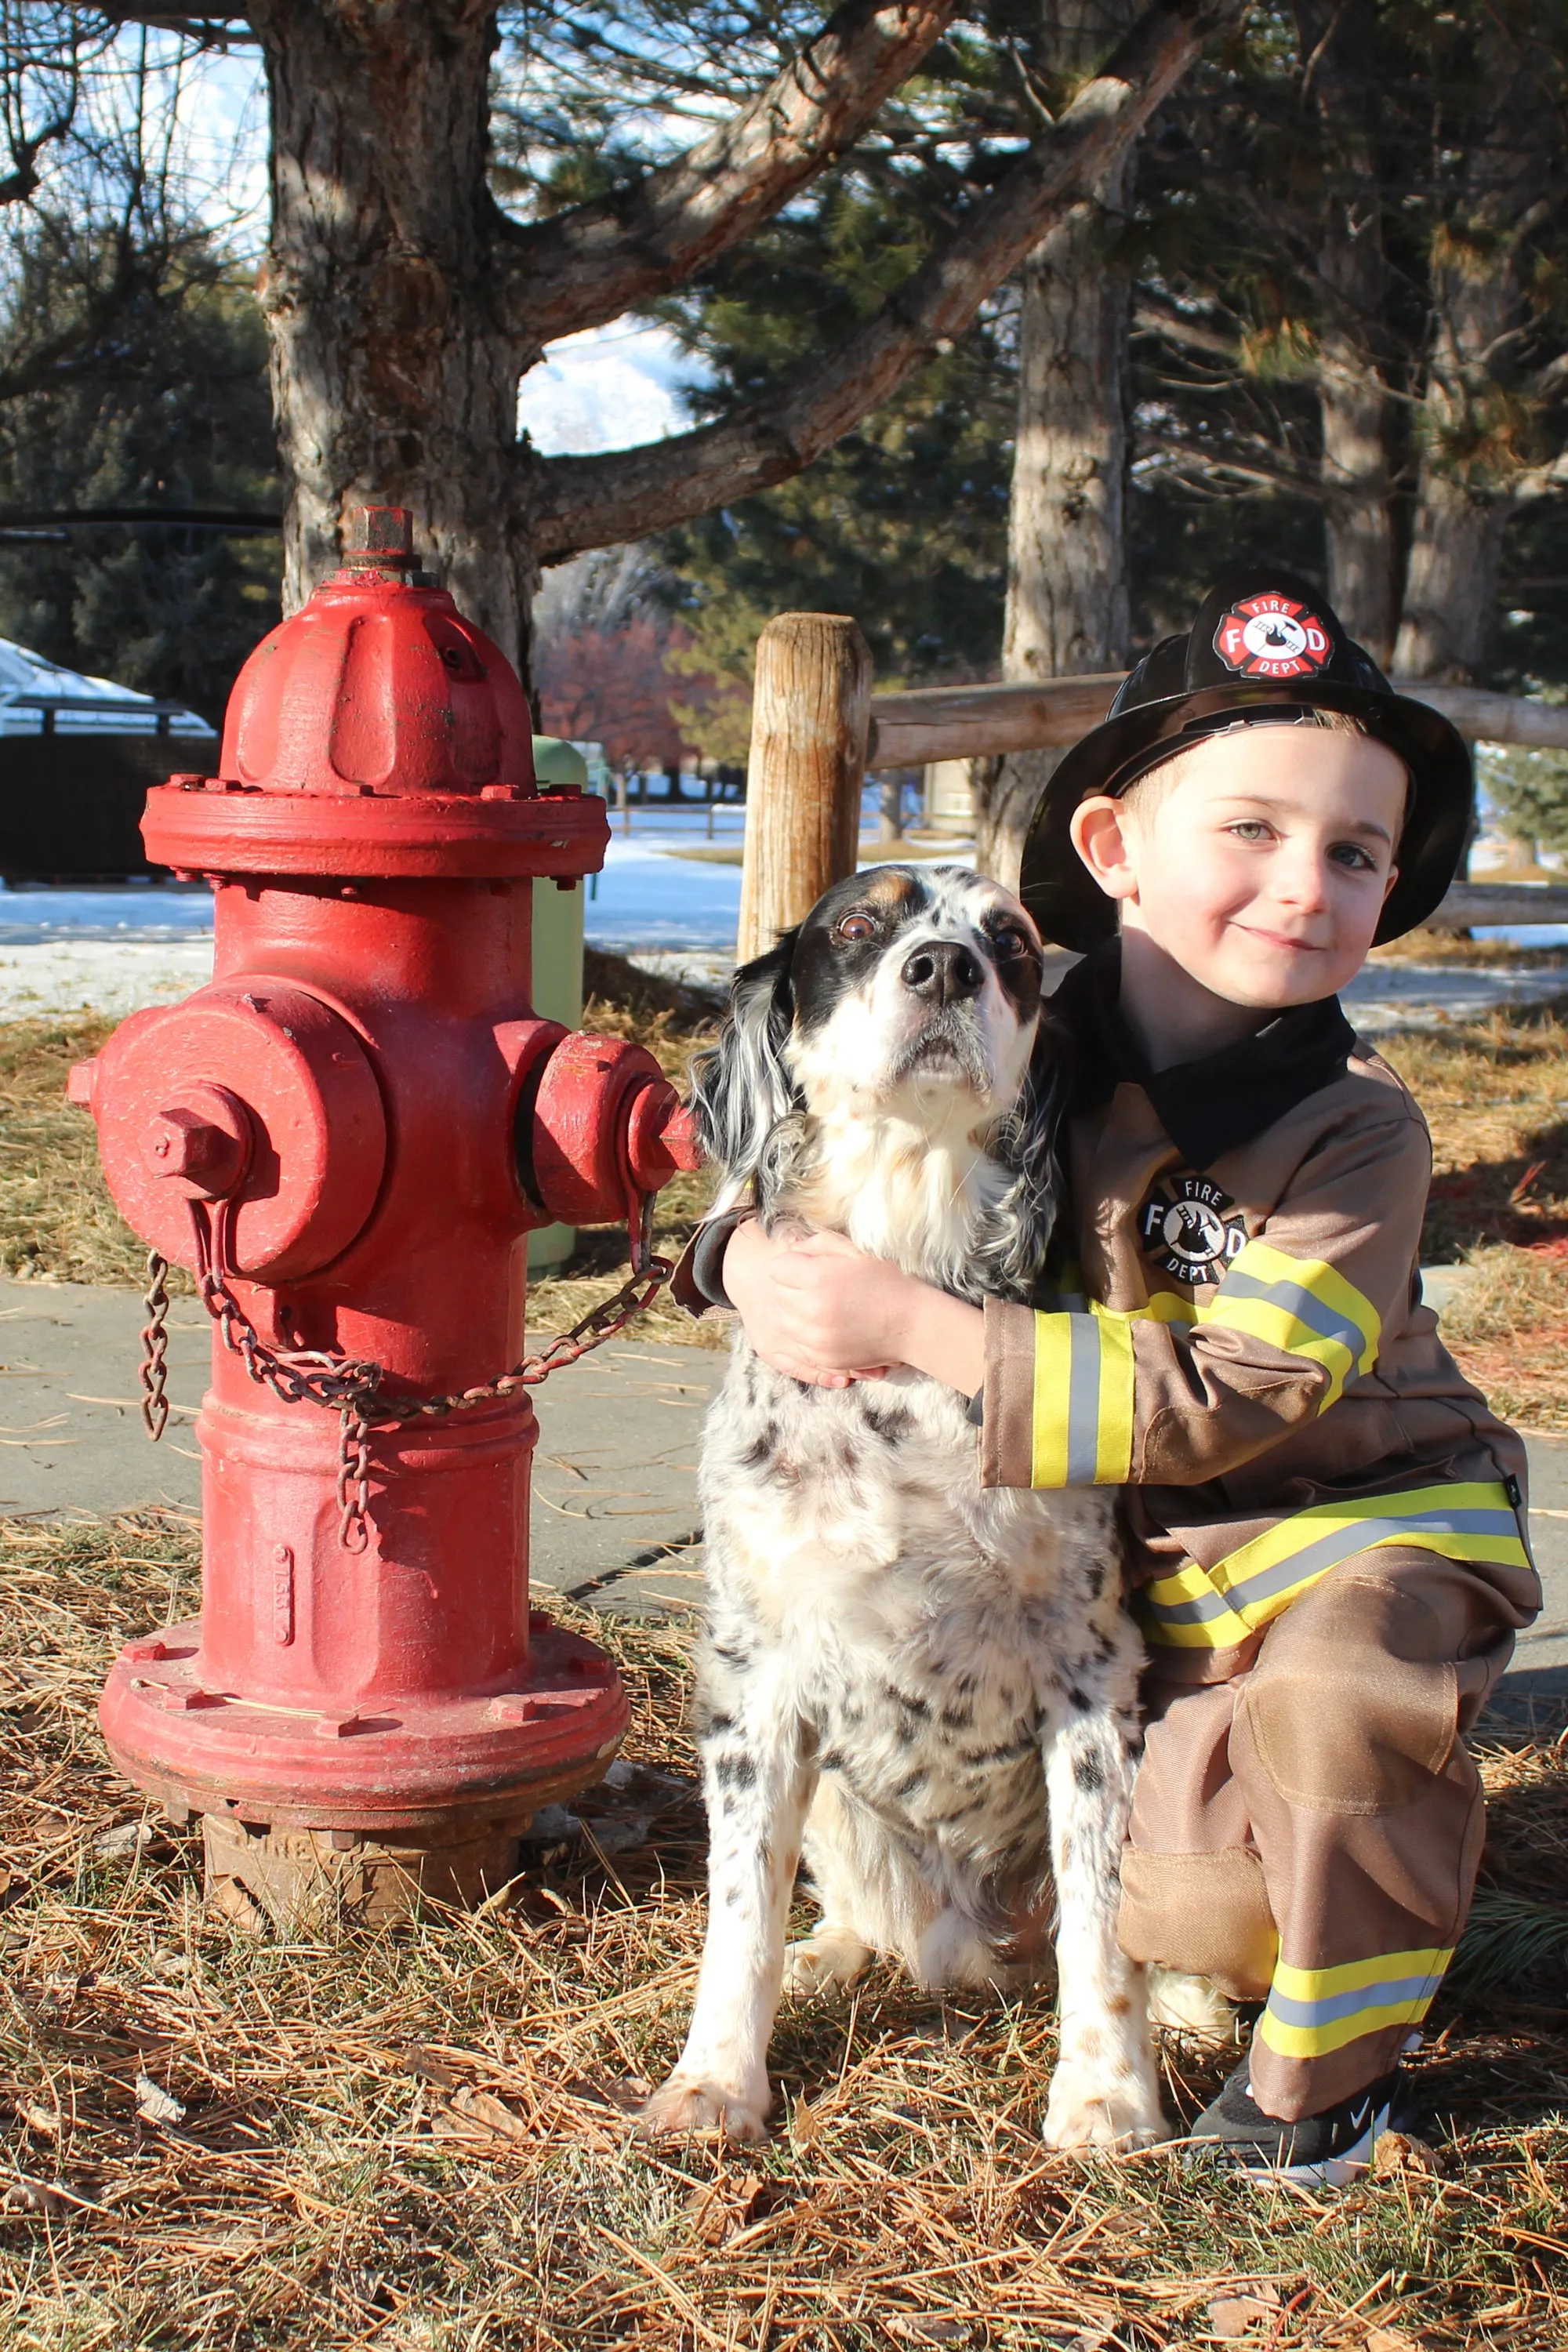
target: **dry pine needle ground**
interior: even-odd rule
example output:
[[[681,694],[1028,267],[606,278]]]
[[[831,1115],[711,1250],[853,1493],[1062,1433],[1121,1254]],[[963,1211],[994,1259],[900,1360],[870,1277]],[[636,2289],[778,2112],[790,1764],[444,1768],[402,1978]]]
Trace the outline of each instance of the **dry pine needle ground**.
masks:
[[[1504,1994],[1498,1975],[1439,2016],[1417,2072],[1442,2152],[1390,2148],[1385,2174],[1344,2196],[1271,2193],[1184,2172],[1180,2151],[1086,2166],[1046,2155],[1037,2136],[1054,2035],[1047,2004],[931,1999],[882,1970],[854,1998],[785,2011],[774,2043],[779,2127],[764,2149],[647,2148],[629,2137],[626,2111],[676,2052],[699,1949],[703,1832],[683,1722],[684,1643],[678,1632],[596,1620],[633,1692],[635,1774],[584,1810],[655,1811],[649,1842],[601,1865],[581,1844],[539,1852],[509,1898],[479,1916],[437,1913],[395,1937],[346,1927],[335,1946],[255,1941],[203,1915],[198,1844],[149,1818],[105,1763],[93,1713],[114,1646],[187,1607],[197,1569],[195,1528],[166,1516],[92,1528],[12,1524],[1,1530],[0,1753],[5,1794],[0,1903],[0,2343],[10,2352],[463,2347],[865,2347],[928,2343],[1135,2351],[1227,2341],[1389,2351],[1481,2346],[1557,2352],[1568,2336],[1568,2132],[1561,1969]],[[1568,1900],[1568,1758],[1534,1749],[1494,1755],[1493,1895]],[[1222,2063],[1166,2051],[1172,2111],[1190,2118]]]

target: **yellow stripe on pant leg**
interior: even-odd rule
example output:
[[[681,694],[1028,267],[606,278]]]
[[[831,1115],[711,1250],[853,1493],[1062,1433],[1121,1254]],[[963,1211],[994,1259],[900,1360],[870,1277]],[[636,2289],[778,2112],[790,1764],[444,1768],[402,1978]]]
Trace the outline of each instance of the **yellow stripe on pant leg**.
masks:
[[[1257,2030],[1263,2044],[1282,2057],[1301,2060],[1328,2055],[1365,2036],[1397,2025],[1417,2025],[1425,2017],[1452,1957],[1452,1948],[1427,1948],[1315,1970],[1277,1963],[1268,2000]]]
[[[1163,1646],[1218,1649],[1235,1647],[1283,1613],[1303,1592],[1347,1557],[1392,1545],[1430,1551],[1447,1559],[1529,1566],[1514,1510],[1500,1481],[1446,1484],[1312,1507],[1295,1513],[1207,1570],[1192,1561],[1150,1583],[1136,1597],[1135,1607],[1149,1641]]]

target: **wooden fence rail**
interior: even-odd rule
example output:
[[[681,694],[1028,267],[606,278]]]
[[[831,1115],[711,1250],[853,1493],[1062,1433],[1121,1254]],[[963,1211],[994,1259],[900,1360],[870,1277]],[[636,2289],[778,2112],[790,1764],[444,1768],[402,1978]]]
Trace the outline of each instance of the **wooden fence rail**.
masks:
[[[857,863],[860,796],[865,772],[1028,750],[1068,747],[1101,720],[1125,673],[1095,674],[1020,686],[973,686],[870,696],[871,660],[861,632],[848,616],[788,614],[768,623],[758,646],[739,946],[742,962],[764,950]],[[1568,709],[1468,688],[1395,679],[1397,689],[1440,710],[1468,738],[1568,751]],[[1432,920],[1437,929],[1568,923],[1568,886],[1458,883]]]
[[[1071,745],[1103,718],[1126,673],[1116,672],[1062,678],[1027,686],[982,686],[922,689],[872,697],[868,769],[923,765],[939,761]],[[1568,751],[1568,709],[1469,688],[1395,679],[1396,690],[1439,710],[1469,738]]]

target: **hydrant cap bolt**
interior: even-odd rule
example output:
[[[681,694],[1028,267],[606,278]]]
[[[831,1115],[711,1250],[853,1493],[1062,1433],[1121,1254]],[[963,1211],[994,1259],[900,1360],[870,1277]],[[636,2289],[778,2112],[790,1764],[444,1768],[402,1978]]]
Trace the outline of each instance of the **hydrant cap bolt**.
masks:
[[[390,569],[406,569],[414,564],[412,511],[397,506],[368,506],[356,509],[351,529],[346,558],[348,564]]]
[[[149,1130],[149,1154],[159,1164],[157,1173],[184,1175],[206,1175],[224,1154],[224,1146],[230,1141],[214,1128],[193,1118],[192,1115],[177,1108],[158,1114]]]

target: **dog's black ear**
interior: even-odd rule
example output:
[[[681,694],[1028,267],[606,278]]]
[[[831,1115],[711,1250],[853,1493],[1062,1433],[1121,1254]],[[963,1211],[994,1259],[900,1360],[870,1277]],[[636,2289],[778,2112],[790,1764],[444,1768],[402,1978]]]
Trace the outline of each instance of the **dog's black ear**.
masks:
[[[979,1251],[984,1288],[995,1296],[1028,1304],[1037,1287],[1064,1193],[1058,1144],[1072,1087],[1070,1050],[1060,1024],[1052,1015],[1048,1002],[1044,1007],[1027,1074],[1016,1102],[1002,1124],[994,1149],[1013,1173],[1013,1181],[988,1225]]]
[[[693,1102],[701,1146],[710,1160],[723,1171],[728,1192],[757,1173],[769,1136],[780,1120],[800,1107],[801,1099],[782,1058],[794,1020],[793,960],[799,929],[784,933],[774,948],[737,971],[716,1045],[692,1063]]]

